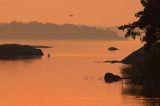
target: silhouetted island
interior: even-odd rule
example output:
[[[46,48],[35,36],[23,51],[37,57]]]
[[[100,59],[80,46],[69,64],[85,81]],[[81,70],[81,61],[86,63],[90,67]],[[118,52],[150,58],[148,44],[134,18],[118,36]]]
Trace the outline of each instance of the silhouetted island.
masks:
[[[118,36],[116,32],[115,32],[109,28],[104,29],[102,28],[92,26],[82,25],[67,24],[59,25],[51,23],[47,23],[33,22],[25,23],[13,21],[14,22],[8,23],[4,23],[0,24],[0,38],[3,39],[21,39],[42,40],[44,39],[49,40],[71,40],[124,40],[123,38]]]
[[[12,59],[27,58],[40,57],[44,55],[41,49],[36,49],[35,47],[27,45],[13,44],[1,44],[0,47],[0,59]]]

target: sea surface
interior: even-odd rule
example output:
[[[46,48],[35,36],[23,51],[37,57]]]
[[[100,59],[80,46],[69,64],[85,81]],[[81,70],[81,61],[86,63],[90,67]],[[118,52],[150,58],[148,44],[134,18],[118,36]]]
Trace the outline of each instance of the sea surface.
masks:
[[[104,63],[104,61],[111,60],[121,60],[135,50],[142,46],[139,41],[64,41],[66,40],[60,41],[46,40],[40,41],[36,40],[34,41],[30,40],[26,41],[20,40],[1,40],[0,43],[16,43],[34,45],[52,46],[52,48],[44,48],[42,49],[45,54],[42,58],[29,59],[9,60],[0,60],[0,106],[156,106],[153,104],[158,104],[158,98],[151,97],[146,97],[142,95],[138,95],[133,93],[124,93],[130,90],[123,82],[124,81],[110,84],[104,82],[103,77],[106,72],[111,72],[115,74],[120,74],[120,70],[125,65],[121,64],[116,64]],[[112,46],[116,47],[120,50],[112,52],[107,50],[107,48]],[[50,54],[50,57],[47,55]]]

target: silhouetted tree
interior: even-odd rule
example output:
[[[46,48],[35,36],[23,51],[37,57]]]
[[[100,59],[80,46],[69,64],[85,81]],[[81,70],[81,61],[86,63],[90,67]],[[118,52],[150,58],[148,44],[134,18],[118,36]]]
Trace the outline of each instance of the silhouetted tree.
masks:
[[[130,23],[127,25],[123,25],[118,28],[122,30],[127,30],[125,37],[132,37],[134,39],[138,36],[140,36],[141,40],[145,43],[145,50],[150,51],[153,46],[160,44],[160,0],[142,0],[140,1],[144,8],[142,11],[140,11],[134,15],[138,18],[138,20],[132,23]]]

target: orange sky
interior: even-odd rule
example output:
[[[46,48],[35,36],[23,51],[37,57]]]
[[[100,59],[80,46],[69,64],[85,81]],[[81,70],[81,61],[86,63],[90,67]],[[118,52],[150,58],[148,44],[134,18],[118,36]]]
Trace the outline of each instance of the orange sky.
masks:
[[[44,22],[51,22],[59,24],[67,23],[82,24],[92,25],[105,26],[110,26],[119,25],[125,23],[127,23],[134,20],[134,13],[140,9],[142,8],[139,2],[141,0],[0,0],[0,22],[9,22],[15,20],[27,22],[28,21],[32,21],[36,20]],[[71,13],[75,14],[75,17],[71,18],[67,16]]]

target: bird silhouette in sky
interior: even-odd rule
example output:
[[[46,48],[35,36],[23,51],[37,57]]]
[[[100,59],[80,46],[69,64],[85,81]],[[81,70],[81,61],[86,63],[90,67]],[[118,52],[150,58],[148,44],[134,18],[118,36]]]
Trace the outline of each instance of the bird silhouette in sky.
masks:
[[[69,14],[69,17],[74,17],[74,15],[73,14]]]

